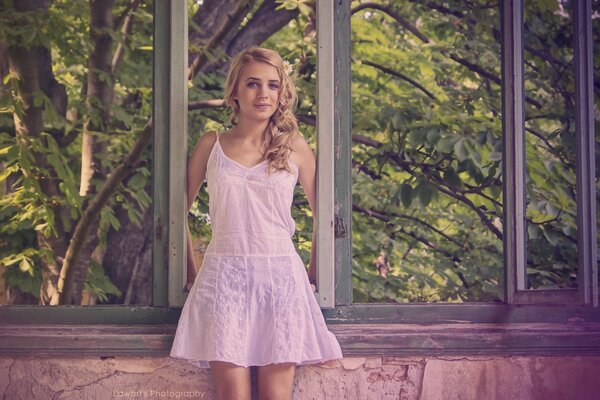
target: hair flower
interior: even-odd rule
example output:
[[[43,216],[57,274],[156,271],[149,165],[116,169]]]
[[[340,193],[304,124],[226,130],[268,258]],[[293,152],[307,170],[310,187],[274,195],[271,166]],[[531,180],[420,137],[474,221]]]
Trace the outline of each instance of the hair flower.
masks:
[[[282,68],[286,75],[290,76],[293,71],[293,68],[291,64],[286,60],[284,60],[282,64]]]

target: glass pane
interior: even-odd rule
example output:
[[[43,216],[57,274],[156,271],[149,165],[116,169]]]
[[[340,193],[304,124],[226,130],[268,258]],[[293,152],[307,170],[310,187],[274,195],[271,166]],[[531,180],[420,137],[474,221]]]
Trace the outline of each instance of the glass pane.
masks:
[[[87,2],[54,1],[37,3],[41,8],[26,17],[9,3],[29,7],[17,2],[3,2],[0,8],[2,32],[0,36],[0,149],[0,192],[0,278],[1,304],[125,304],[152,305],[152,280],[151,153],[149,145],[125,175],[123,182],[109,187],[106,203],[87,220],[82,219],[107,183],[108,176],[119,166],[138,140],[152,110],[152,41],[153,19],[151,2],[136,2],[132,9],[129,1],[97,2],[92,6]],[[70,264],[63,296],[56,296],[56,287],[62,284],[60,274]],[[84,243],[75,259],[65,256],[78,249],[73,244],[78,240]],[[24,44],[35,47],[17,47]]]
[[[575,108],[573,30],[572,10],[567,1],[553,2],[525,2],[524,17],[524,45],[526,113],[526,211],[528,240],[527,245],[527,285],[529,289],[577,287],[577,233],[575,119]]]
[[[190,65],[196,59],[206,56],[206,60],[198,70],[189,86],[188,141],[188,156],[192,151],[200,137],[204,132],[215,131],[221,132],[231,128],[230,115],[222,103],[224,93],[226,76],[231,60],[244,48],[234,43],[239,40],[237,33],[243,29],[248,39],[247,46],[256,45],[277,51],[292,67],[291,76],[295,83],[298,99],[296,113],[300,131],[314,150],[316,146],[315,126],[316,122],[316,25],[314,9],[300,3],[299,8],[276,13],[274,9],[259,2],[251,7],[248,12],[215,49],[206,49],[207,40],[213,36],[227,19],[230,11],[227,3],[216,5],[199,1],[189,1],[189,32]],[[208,191],[203,184],[188,216],[195,268],[199,270],[207,246],[211,238],[211,229],[208,206]],[[297,184],[292,207],[292,216],[296,224],[296,232],[293,238],[294,246],[308,268],[312,243],[312,215],[301,186]],[[266,31],[269,36],[262,42],[258,42]]]
[[[499,8],[482,2],[405,2],[391,2],[385,10],[363,7],[352,16],[353,186],[353,278],[355,302],[448,302],[499,301],[502,297],[503,257],[502,252],[502,195],[501,156],[502,152],[499,23]]]

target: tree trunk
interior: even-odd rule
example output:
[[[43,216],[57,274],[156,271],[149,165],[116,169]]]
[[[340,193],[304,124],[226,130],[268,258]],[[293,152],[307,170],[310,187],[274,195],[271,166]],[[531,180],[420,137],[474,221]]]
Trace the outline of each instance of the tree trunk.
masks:
[[[17,140],[22,146],[28,146],[30,137],[38,137],[44,128],[43,113],[43,108],[34,106],[33,99],[36,92],[42,90],[53,102],[58,113],[64,112],[66,103],[66,90],[54,78],[51,66],[51,56],[49,50],[42,46],[21,47],[16,44],[9,44],[8,53],[9,70],[19,77],[20,94],[23,100],[24,108],[22,119],[17,113],[13,115]],[[38,233],[39,247],[51,249],[54,255],[53,262],[47,263],[45,260],[42,264],[42,273],[44,280],[40,295],[40,304],[47,304],[49,300],[56,290],[62,259],[67,247],[68,235],[64,228],[63,221],[68,221],[68,215],[60,205],[52,205],[51,209],[55,216],[56,236],[47,238]],[[39,10],[47,10],[48,2],[43,0],[14,1],[15,11],[24,12]],[[42,178],[39,183],[44,195],[50,198],[62,195],[56,180]],[[44,170],[50,171],[52,179],[52,169],[43,153],[35,153],[36,163]]]
[[[152,239],[152,208],[148,207],[142,215],[139,227],[129,220],[126,210],[120,207],[115,213],[122,225],[118,231],[110,229],[107,239],[107,251],[104,255],[102,264],[104,269],[111,280],[122,292],[122,296],[118,298],[113,295],[109,296],[109,303],[116,304],[132,304],[148,306],[152,306],[153,284]]]
[[[87,109],[88,113],[84,125],[80,189],[80,195],[86,196],[96,191],[92,186],[92,179],[104,175],[100,169],[99,163],[95,156],[102,154],[105,147],[93,134],[93,132],[106,133],[106,125],[109,120],[113,88],[111,72],[113,42],[110,32],[113,28],[112,8],[113,0],[90,0],[90,40],[93,45],[88,64],[87,91]]]
[[[298,15],[298,10],[275,9],[280,5],[273,0],[265,0],[242,29],[233,29],[224,36],[218,47],[218,54],[222,54],[232,58],[247,47],[259,45],[287,24]],[[192,27],[189,34],[190,45],[204,46],[210,38],[216,35],[225,23],[225,19],[229,17],[229,12],[235,8],[236,0],[206,0],[191,19],[195,25],[202,29],[197,30]],[[204,63],[196,73],[209,73],[218,69],[226,71],[229,67],[229,60],[219,56],[215,61]],[[237,27],[243,18],[248,16],[246,12],[234,22]],[[190,61],[195,59],[196,54],[189,54]],[[250,1],[247,5],[248,10],[255,1]]]
[[[239,23],[235,24],[236,29],[233,29],[225,35],[218,47],[219,52],[229,57],[237,55],[241,50],[254,45],[259,45],[298,15],[298,10],[275,9],[280,5],[273,0],[265,0],[242,29],[238,29]],[[228,16],[228,12],[235,8],[235,0],[220,1],[214,0],[206,0],[191,19],[201,30],[190,29],[190,44],[202,44],[215,35],[223,24],[222,20]],[[198,73],[209,73],[218,69],[227,70],[229,65],[229,59],[218,58],[216,61],[207,63],[201,66]],[[193,60],[195,55],[190,53],[189,59]]]
[[[99,162],[97,156],[105,153],[106,146],[93,134],[102,133],[107,133],[107,124],[109,120],[113,91],[113,81],[111,72],[113,39],[110,33],[113,29],[112,0],[90,0],[90,37],[92,48],[88,64],[87,99],[87,112],[82,141],[82,158],[80,188],[80,195],[85,196],[93,195],[96,191],[93,184],[93,179],[101,179],[106,175]],[[97,231],[93,229],[88,232],[81,250],[81,255],[72,271],[64,298],[65,304],[80,304],[82,293],[92,257],[98,242]],[[97,226],[99,217],[94,220]]]
[[[139,134],[135,144],[121,163],[113,169],[111,173],[102,184],[98,192],[90,199],[74,229],[69,246],[66,252],[57,287],[57,291],[51,301],[51,305],[66,304],[79,304],[81,300],[81,291],[74,290],[77,286],[74,281],[77,276],[75,269],[85,266],[81,259],[85,255],[84,250],[92,240],[89,236],[97,234],[97,225],[102,208],[106,206],[109,200],[114,194],[118,187],[134,168],[146,147],[150,144],[152,136],[152,119]],[[82,271],[87,272],[87,268]]]
[[[107,31],[113,30],[112,13],[112,1],[90,0],[91,22],[90,34],[92,45],[87,86],[88,114],[84,124],[84,135],[82,149],[82,171],[80,192],[88,198],[84,204],[84,211],[95,192],[93,178],[102,178],[106,175],[95,156],[104,152],[102,145],[97,142],[91,132],[107,132],[113,89],[111,65],[113,41]],[[121,232],[110,233],[108,255],[103,261],[109,275],[123,292],[123,298],[119,300],[131,304],[151,304],[152,299],[151,245],[149,235],[151,228],[136,228],[120,210],[119,218],[122,222]],[[236,27],[227,32],[219,47],[222,52],[229,55],[244,47],[259,44],[296,16],[298,11],[275,10],[275,1],[265,0],[242,31]],[[57,84],[52,75],[50,53],[46,48],[15,49],[12,59],[30,64],[20,67],[44,69],[36,79],[31,79],[31,71],[24,80],[30,88],[29,96],[39,87],[52,99],[58,112],[62,115],[66,115],[66,94],[63,87]],[[71,232],[65,232],[62,226],[62,218],[55,218],[60,230],[57,238],[38,237],[41,246],[49,246],[56,256],[55,262],[43,268],[44,283],[40,303],[47,304],[56,290],[63,259],[70,245]],[[79,304],[90,260],[98,239],[96,229],[92,226],[86,234],[85,243],[79,242],[79,254],[70,256],[74,261],[71,268],[72,282],[66,287],[70,293],[64,297],[60,304]],[[222,1],[206,0],[194,17],[203,29],[198,37],[211,38],[222,25],[234,0]],[[28,100],[31,106],[25,114],[22,122],[15,117],[15,125],[20,127],[21,137],[26,137],[30,132],[39,134],[43,126],[42,110],[34,108],[30,96]],[[47,7],[47,1],[40,0],[14,2],[23,10]],[[216,69],[228,61],[222,60],[217,63],[204,66],[204,72]],[[130,249],[115,250],[121,245],[131,241]],[[143,220],[143,226],[151,221],[146,211]],[[48,194],[61,196],[57,187]],[[116,261],[112,255],[120,254],[122,258]],[[66,216],[61,209],[55,214]],[[122,267],[126,273],[119,272]],[[203,12],[212,10],[212,14]],[[96,218],[92,225],[97,225]]]

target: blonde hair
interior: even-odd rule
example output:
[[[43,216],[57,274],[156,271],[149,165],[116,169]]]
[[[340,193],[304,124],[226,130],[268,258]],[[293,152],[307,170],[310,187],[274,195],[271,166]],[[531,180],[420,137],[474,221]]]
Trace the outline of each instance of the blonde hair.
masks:
[[[280,81],[279,98],[276,111],[271,117],[266,129],[265,144],[265,155],[269,168],[269,173],[273,170],[283,170],[291,172],[288,159],[292,149],[291,142],[294,136],[299,133],[297,120],[293,111],[297,103],[297,97],[294,84],[283,68],[283,58],[276,52],[269,49],[257,47],[250,47],[237,55],[233,60],[226,81],[224,99],[225,103],[231,110],[230,122],[235,126],[239,115],[240,109],[235,97],[241,73],[246,66],[252,62],[261,62],[272,66],[277,69]]]

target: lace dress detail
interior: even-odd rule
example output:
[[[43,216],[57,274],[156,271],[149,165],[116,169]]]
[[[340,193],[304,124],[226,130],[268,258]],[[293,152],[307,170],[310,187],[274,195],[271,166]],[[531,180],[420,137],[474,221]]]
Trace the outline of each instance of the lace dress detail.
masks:
[[[295,224],[290,211],[298,175],[297,166],[289,159],[292,172],[280,171],[267,173],[267,163],[263,162],[251,167],[246,167],[227,157],[223,151],[218,136],[207,163],[207,180],[209,196],[209,211],[213,232],[200,269],[182,310],[170,356],[185,359],[198,367],[207,368],[212,360],[227,361],[244,367],[286,362],[292,362],[298,365],[322,362],[343,357],[337,339],[327,328],[320,309],[312,292],[303,263],[296,251],[291,239],[295,231]]]

